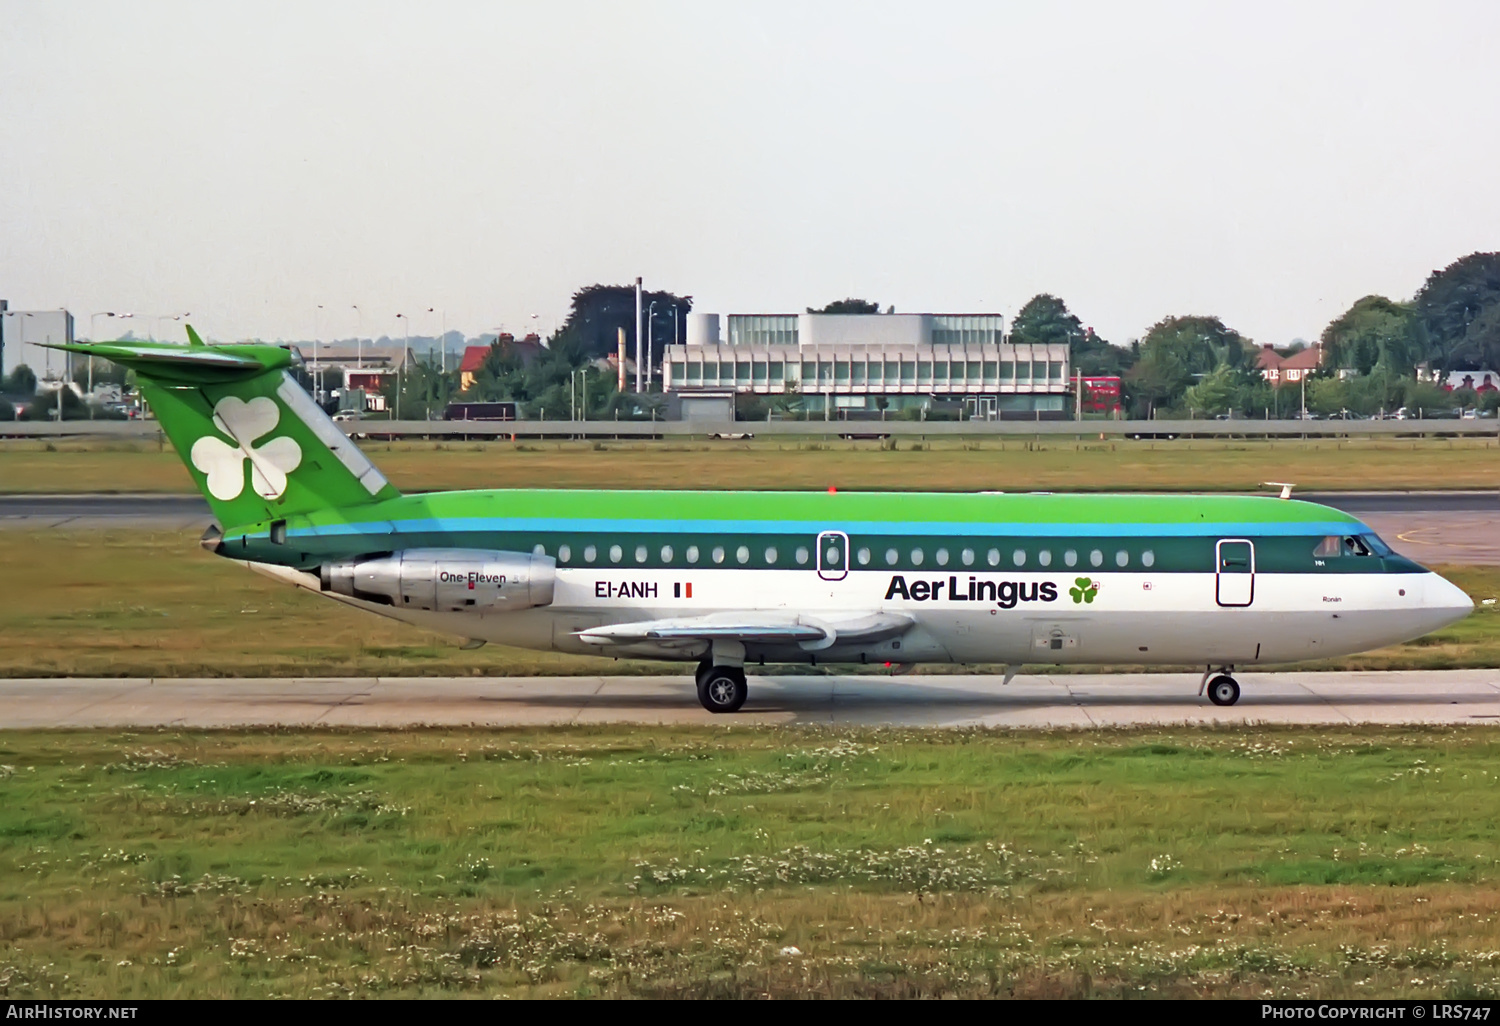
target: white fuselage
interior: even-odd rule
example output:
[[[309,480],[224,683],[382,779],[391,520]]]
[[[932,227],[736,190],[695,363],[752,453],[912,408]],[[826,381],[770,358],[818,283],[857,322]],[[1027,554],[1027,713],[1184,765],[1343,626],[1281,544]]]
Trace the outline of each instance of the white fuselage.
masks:
[[[895,612],[913,619],[905,634],[871,643],[747,646],[747,660],[831,663],[1091,663],[1250,664],[1281,663],[1356,653],[1420,636],[1467,616],[1473,602],[1459,589],[1435,573],[1255,574],[1249,587],[1225,606],[1216,574],[1087,571],[1094,597],[1074,594],[1075,571],[1037,572],[935,568],[928,572],[852,570],[838,580],[827,580],[811,569],[749,570],[726,568],[674,570],[558,567],[553,600],[547,607],[508,612],[402,610],[336,595],[337,600],[443,633],[525,648],[584,654],[698,660],[707,647],[644,641],[605,653],[578,634],[605,625],[758,610],[812,622],[857,612]],[[255,569],[318,591],[315,576],[252,563]],[[994,599],[983,583],[1006,585]]]

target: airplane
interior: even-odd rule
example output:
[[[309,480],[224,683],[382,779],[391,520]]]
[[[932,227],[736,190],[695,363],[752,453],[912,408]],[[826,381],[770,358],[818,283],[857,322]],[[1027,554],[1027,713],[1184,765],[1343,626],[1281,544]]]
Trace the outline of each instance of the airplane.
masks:
[[[259,573],[359,609],[467,640],[604,657],[637,657],[694,663],[699,702],[711,713],[735,713],[748,698],[746,666],[772,664],[839,665],[1004,664],[1007,684],[1023,664],[1172,664],[1204,668],[1198,692],[1222,707],[1240,699],[1236,668],[1346,655],[1418,637],[1464,618],[1474,605],[1460,588],[1394,551],[1356,517],[1318,504],[1269,496],[490,489],[403,495],[293,379],[293,353],[268,344],[205,344],[190,327],[188,345],[125,341],[55,345],[134,369],[139,388],[216,516],[202,547]]]

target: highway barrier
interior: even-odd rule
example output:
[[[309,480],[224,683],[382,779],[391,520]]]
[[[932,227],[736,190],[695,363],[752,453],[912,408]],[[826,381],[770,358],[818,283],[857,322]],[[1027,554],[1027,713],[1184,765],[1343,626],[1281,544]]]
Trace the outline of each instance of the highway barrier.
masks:
[[[1495,419],[1351,420],[1073,420],[862,421],[780,420],[767,422],[637,421],[394,421],[372,420],[339,422],[338,427],[357,438],[396,439],[608,439],[786,437],[837,439],[978,437],[1143,438],[1159,439],[1232,437],[1317,438],[1342,437],[1500,437],[1500,422]],[[0,439],[106,438],[158,440],[159,428],[155,420],[77,422],[0,422]]]

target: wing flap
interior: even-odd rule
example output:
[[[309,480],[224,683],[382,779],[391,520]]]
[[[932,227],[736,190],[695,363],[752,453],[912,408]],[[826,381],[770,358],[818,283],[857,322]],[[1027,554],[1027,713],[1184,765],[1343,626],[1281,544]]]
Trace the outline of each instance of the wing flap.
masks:
[[[749,644],[794,644],[807,649],[824,649],[836,643],[872,642],[905,633],[914,620],[905,614],[882,612],[847,613],[816,616],[801,614],[778,616],[772,613],[747,611],[711,614],[707,616],[618,623],[578,631],[574,634],[586,644],[602,646],[650,643],[667,644],[690,642],[734,641]]]

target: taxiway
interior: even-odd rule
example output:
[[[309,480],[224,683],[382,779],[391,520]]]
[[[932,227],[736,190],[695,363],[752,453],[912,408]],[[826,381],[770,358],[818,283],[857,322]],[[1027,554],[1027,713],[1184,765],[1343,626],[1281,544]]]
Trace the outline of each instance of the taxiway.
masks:
[[[0,681],[0,728],[401,727],[471,725],[502,727],[596,723],[683,724],[787,724],[932,727],[1091,728],[1192,723],[1201,724],[1484,724],[1500,722],[1500,670],[1236,674],[1245,691],[1238,705],[1221,709],[1196,696],[1196,678],[1189,674],[1020,675],[1006,687],[998,676],[752,676],[749,699],[741,713],[719,717],[702,710],[687,677],[196,679],[20,679]]]

